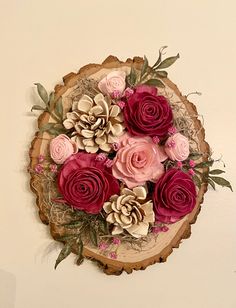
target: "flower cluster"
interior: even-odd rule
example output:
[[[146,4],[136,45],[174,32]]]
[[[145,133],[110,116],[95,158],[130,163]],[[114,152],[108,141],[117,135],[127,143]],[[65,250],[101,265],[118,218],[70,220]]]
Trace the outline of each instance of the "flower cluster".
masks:
[[[58,189],[62,197],[63,202],[74,209],[90,214],[96,214],[103,213],[113,235],[124,233],[137,238],[143,237],[156,228],[154,223],[174,223],[193,210],[196,200],[196,189],[190,173],[182,170],[180,164],[189,157],[189,140],[174,127],[174,116],[168,99],[158,93],[158,88],[141,83],[130,88],[127,82],[126,72],[120,70],[116,70],[107,74],[98,83],[97,93],[94,98],[84,94],[73,102],[71,108],[63,122],[64,127],[70,134],[61,134],[50,141],[50,154],[53,161],[60,166],[57,179]],[[164,163],[169,160],[175,162],[172,168],[166,170]]]

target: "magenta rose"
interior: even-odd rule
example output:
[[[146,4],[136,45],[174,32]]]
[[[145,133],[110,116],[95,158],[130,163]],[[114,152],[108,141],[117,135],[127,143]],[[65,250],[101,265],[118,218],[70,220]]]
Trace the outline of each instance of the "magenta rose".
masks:
[[[164,96],[157,95],[157,88],[150,86],[145,85],[141,85],[136,88],[134,94],[129,97],[126,105],[124,109],[124,117],[126,126],[130,134],[136,136],[141,136],[146,135],[152,137],[157,136],[161,139],[165,137],[168,133],[168,129],[172,127],[173,123],[173,116],[171,108],[167,100]]]
[[[153,195],[154,209],[156,220],[161,222],[168,223],[173,223],[179,220],[192,211],[196,203],[196,190],[195,185],[193,181],[189,175],[180,170],[174,168],[167,171],[157,182],[154,189]]]
[[[72,207],[76,209],[82,210],[88,213],[96,214],[100,212],[103,206],[104,202],[108,200],[111,195],[118,194],[120,189],[118,181],[113,176],[110,168],[104,165],[104,161],[96,160],[97,154],[89,154],[84,152],[82,153],[78,153],[71,156],[66,160],[59,173],[58,180],[58,184],[59,190],[66,202]]]

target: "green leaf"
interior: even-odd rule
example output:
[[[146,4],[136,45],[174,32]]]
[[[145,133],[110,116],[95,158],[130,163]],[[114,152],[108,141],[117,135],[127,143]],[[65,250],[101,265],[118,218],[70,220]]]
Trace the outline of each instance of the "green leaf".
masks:
[[[202,162],[196,165],[195,168],[202,168],[211,167],[213,165],[214,161],[215,160],[212,160],[208,161]]]
[[[91,241],[95,247],[96,246],[98,245],[97,239],[97,235],[95,230],[91,225],[90,228],[89,233]]]
[[[76,236],[74,235],[62,235],[64,236],[59,236],[55,237],[56,239],[57,240],[63,242],[65,242],[69,241],[74,240]]]
[[[81,227],[82,226],[84,222],[80,220],[76,221],[74,221],[70,223],[64,224],[63,226],[70,229],[77,228]]]
[[[58,101],[56,103],[55,111],[54,109],[56,115],[59,116],[60,119],[63,119],[63,111],[62,98],[60,97]]]
[[[100,220],[99,223],[99,227],[100,231],[104,234],[108,234],[109,232],[108,225],[106,221],[104,220]]]
[[[201,186],[201,181],[197,175],[195,175],[194,174],[193,179],[195,183],[198,187],[199,189]]]
[[[82,257],[83,249],[83,243],[80,236],[79,237],[76,242],[75,251],[75,252],[78,256],[80,258]]]
[[[220,174],[225,173],[225,171],[218,169],[213,170],[209,171],[209,174],[216,175]]]
[[[48,105],[48,100],[49,100],[47,92],[45,88],[39,83],[35,83],[36,87],[37,85],[37,90],[40,97],[46,105],[47,107]]]
[[[167,78],[168,74],[166,71],[158,71],[155,73],[157,77],[162,78]]]
[[[64,246],[62,250],[60,252],[56,261],[54,268],[56,269],[59,264],[60,263],[69,255],[70,255],[72,247],[71,248],[71,243],[69,242],[67,242]]]
[[[49,96],[49,104],[50,110],[53,106],[53,105],[55,97],[55,93],[53,92],[51,92]]]
[[[136,70],[135,70],[133,66],[131,68],[130,74],[129,74],[127,79],[128,83],[132,86],[136,84],[137,76]]]
[[[216,188],[215,187],[215,184],[213,180],[210,179],[212,178],[208,178],[207,181],[215,191]]]
[[[209,176],[210,180],[211,179],[217,184],[223,187],[227,187],[230,188],[231,191],[233,191],[232,187],[230,183],[230,182],[225,179],[221,177]]]
[[[148,67],[148,60],[146,56],[144,54],[144,61],[141,71],[140,79],[146,72]]]
[[[40,128],[41,133],[42,132],[44,132],[49,130],[53,128],[55,128],[53,127],[57,124],[55,123],[48,123],[44,125]]]
[[[44,110],[46,109],[39,105],[33,105],[31,109],[31,113],[33,110]]]
[[[157,60],[153,66],[152,68],[154,69],[156,67],[161,63],[163,50],[167,48],[169,46],[164,46],[160,48],[159,51],[159,55]]]
[[[202,158],[202,154],[193,152],[192,154],[191,152],[188,158],[191,159],[196,160],[200,158],[201,156]]]
[[[160,63],[157,67],[158,70],[161,69],[167,68],[171,66],[171,65],[175,63],[176,60],[180,57],[178,53],[176,56],[171,57],[167,58]]]
[[[158,79],[150,79],[146,81],[145,84],[148,85],[153,86],[160,87],[162,88],[166,86],[162,83],[162,81]]]

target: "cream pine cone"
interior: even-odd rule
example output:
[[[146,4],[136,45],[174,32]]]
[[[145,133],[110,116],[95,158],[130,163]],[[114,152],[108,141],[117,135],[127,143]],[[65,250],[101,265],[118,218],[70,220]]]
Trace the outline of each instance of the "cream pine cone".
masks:
[[[112,102],[109,98],[105,98],[101,93],[96,95],[93,99],[87,95],[83,95],[81,99],[73,102],[72,111],[66,114],[67,118],[63,123],[66,129],[70,129],[74,127],[75,131],[72,135],[72,140],[75,141],[79,149],[84,150],[89,153],[96,153],[100,149],[108,153],[111,149],[110,144],[116,142],[118,137],[122,134],[124,130],[123,119],[119,105],[112,104]]]
[[[134,237],[139,238],[148,234],[149,225],[154,223],[155,217],[153,210],[153,205],[152,200],[145,201],[147,194],[147,190],[142,186],[138,186],[131,190],[127,188],[122,189],[120,196],[116,195],[111,196],[110,200],[107,202],[105,202],[103,208],[107,215],[106,221],[113,224],[113,228],[112,233],[114,235],[122,233],[125,230],[130,233]]]

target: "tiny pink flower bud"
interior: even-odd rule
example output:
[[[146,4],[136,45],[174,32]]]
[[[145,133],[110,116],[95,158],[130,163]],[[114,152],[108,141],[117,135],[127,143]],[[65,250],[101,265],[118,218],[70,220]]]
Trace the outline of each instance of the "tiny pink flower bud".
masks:
[[[117,259],[117,255],[115,251],[109,253],[110,258],[115,259]]]
[[[168,142],[167,146],[171,148],[173,148],[177,145],[176,144],[174,140],[172,140]]]
[[[118,245],[122,242],[121,241],[119,238],[115,237],[114,237],[112,241],[113,244]]]
[[[119,90],[115,90],[113,91],[111,96],[113,97],[111,98],[117,99],[121,97],[121,92]]]
[[[105,161],[107,158],[106,154],[102,153],[100,153],[96,156],[95,160],[100,161]]]
[[[113,160],[109,159],[107,159],[104,164],[105,164],[105,166],[109,168],[112,167],[113,164]]]
[[[103,251],[107,249],[108,248],[108,244],[104,242],[100,242],[98,246],[99,249]]]
[[[161,229],[162,232],[166,232],[170,229],[166,226],[162,226]]]
[[[194,168],[196,164],[195,165],[195,161],[191,160],[189,162],[189,166],[192,168]]]
[[[181,169],[183,167],[183,163],[180,161],[177,162],[177,167]]]
[[[173,135],[173,134],[177,133],[177,131],[176,127],[173,126],[169,128],[168,131],[169,135]]]
[[[162,231],[161,228],[162,227],[153,227],[152,229],[152,233],[155,234],[156,234]]]
[[[40,174],[43,173],[43,166],[41,164],[37,164],[34,169],[36,173]]]
[[[155,137],[152,137],[153,142],[156,144],[157,144],[161,141],[160,140],[158,136],[153,136]]]
[[[57,173],[57,165],[55,164],[50,164],[50,171],[53,173]]]
[[[128,98],[132,95],[133,95],[134,91],[134,90],[128,87],[128,89],[127,87],[124,93],[125,97]]]
[[[125,106],[125,102],[120,100],[121,101],[117,101],[116,103],[122,110]]]
[[[114,151],[118,151],[120,147],[120,144],[118,142],[114,142],[112,145],[112,147]]]
[[[41,163],[43,162],[45,158],[44,155],[40,154],[38,157],[38,162]]]
[[[195,171],[193,169],[189,169],[188,172],[188,174],[192,176],[195,175]]]

